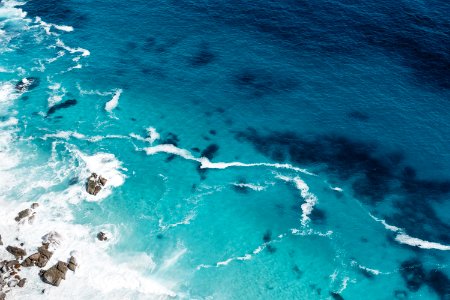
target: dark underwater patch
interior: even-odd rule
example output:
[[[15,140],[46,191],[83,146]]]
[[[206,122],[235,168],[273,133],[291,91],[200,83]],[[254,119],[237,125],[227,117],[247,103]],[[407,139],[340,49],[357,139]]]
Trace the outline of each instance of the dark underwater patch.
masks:
[[[216,54],[211,51],[209,47],[205,44],[201,46],[197,53],[190,57],[189,60],[190,65],[194,67],[200,67],[205,66],[213,62],[217,58]]]
[[[329,2],[305,1],[300,4],[294,1],[255,1],[251,2],[239,0],[230,2],[220,1],[209,3],[207,9],[201,4],[185,1],[177,1],[176,4],[184,9],[194,10],[200,17],[205,18],[247,31],[252,30],[261,34],[274,44],[292,51],[296,56],[299,48],[323,56],[339,55],[354,58],[359,56],[364,57],[370,51],[380,51],[396,59],[400,58],[401,62],[412,69],[420,86],[431,86],[448,89],[450,84],[450,22],[445,13],[450,11],[449,1],[435,1],[430,6],[412,5],[408,2],[386,2],[372,3],[351,1],[348,5],[341,2]]]
[[[326,220],[326,215],[325,211],[316,207],[314,207],[314,208],[310,215],[310,219],[313,220],[311,221],[317,224],[325,224]]]
[[[161,140],[161,144],[171,144],[175,146],[178,146],[179,140],[178,136],[175,134],[170,132]]]
[[[50,0],[42,1],[36,0],[27,1],[23,8],[23,10],[27,12],[27,17],[40,17],[47,22],[57,24],[74,25],[78,27],[82,26],[87,19],[86,15],[81,12],[76,11],[72,9],[71,2],[67,0]]]
[[[429,272],[427,280],[428,285],[435,291],[435,293],[439,295],[440,299],[445,300],[446,300],[450,299],[450,280],[446,275],[446,274],[441,271],[437,269],[434,269]]]
[[[330,295],[333,299],[338,300],[344,300],[344,298],[338,293],[334,292],[330,292]]]
[[[249,68],[245,68],[234,74],[232,81],[238,89],[247,91],[252,95],[256,97],[262,97],[262,96],[275,94],[283,92],[288,92],[294,90],[298,85],[296,81],[290,77],[282,74],[274,74],[266,70],[262,70]]]
[[[272,239],[272,234],[271,230],[267,230],[263,236],[263,241],[266,243],[270,242]]]
[[[319,165],[325,167],[328,174],[333,178],[351,183],[354,196],[367,204],[374,206],[385,199],[386,195],[397,195],[394,205],[397,209],[391,216],[383,216],[388,223],[403,228],[411,235],[426,240],[430,240],[446,244],[450,243],[450,226],[440,220],[433,209],[431,201],[438,203],[445,200],[450,194],[450,180],[426,180],[418,178],[414,169],[405,164],[403,152],[386,152],[378,145],[374,143],[354,140],[338,134],[329,134],[310,136],[302,136],[292,132],[275,132],[264,135],[259,134],[255,129],[250,128],[244,131],[236,132],[236,139],[242,142],[250,142],[256,150],[278,162],[288,161],[298,166]],[[429,226],[417,226],[417,224],[426,224]]]
[[[292,270],[296,276],[298,280],[299,279],[302,277],[303,273],[297,265],[294,265],[292,268]]]
[[[209,159],[209,160],[213,159],[213,158],[219,149],[219,146],[216,144],[211,144],[201,152],[201,157],[205,157]]]
[[[59,110],[62,109],[68,108],[77,104],[77,100],[75,99],[70,99],[63,102],[57,104],[51,107],[50,108],[47,112],[47,116],[49,116]]]
[[[368,121],[370,117],[369,116],[368,114],[358,111],[352,111],[347,114],[348,116],[349,117],[356,120],[366,122],[364,121]]]
[[[403,262],[400,267],[400,273],[406,284],[407,289],[413,292],[418,291],[422,285],[426,284],[426,276],[425,271],[422,264],[419,260],[415,259],[411,259]]]
[[[247,182],[244,178],[240,178],[237,182],[239,184],[233,184],[232,187],[233,190],[238,193],[245,194],[249,193],[249,188],[245,186],[239,185],[240,184],[245,184]]]

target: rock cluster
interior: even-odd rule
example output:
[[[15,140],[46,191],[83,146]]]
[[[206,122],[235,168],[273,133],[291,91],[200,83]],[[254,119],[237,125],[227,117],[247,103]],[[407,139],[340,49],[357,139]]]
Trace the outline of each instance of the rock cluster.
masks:
[[[106,179],[100,175],[100,176],[95,173],[92,173],[89,177],[87,181],[86,187],[86,191],[90,194],[93,195],[97,195],[100,190],[104,187],[107,181],[107,179]]]
[[[106,241],[108,239],[106,234],[103,232],[99,232],[97,235],[98,240],[102,241]]]
[[[50,246],[46,243],[42,243],[44,244],[42,246],[38,248],[38,252],[35,253],[26,258],[22,263],[22,266],[25,267],[37,266],[37,267],[41,268],[45,267],[48,261],[49,261],[53,254],[52,252],[48,250],[48,246]]]
[[[25,209],[19,212],[17,216],[15,217],[15,221],[20,222],[21,222],[24,220],[28,220],[29,223],[32,223],[35,217],[35,213],[34,210],[40,205],[37,203],[33,203],[30,208]]]
[[[15,85],[15,89],[19,92],[25,92],[34,88],[38,86],[40,82],[40,79],[36,77],[26,77],[28,78],[24,78]]]
[[[42,237],[42,245],[38,247],[36,252],[28,256],[26,250],[22,248],[25,243],[21,243],[17,237],[15,241],[20,243],[20,247],[13,245],[8,245],[5,249],[16,259],[8,260],[0,260],[0,300],[4,300],[10,291],[14,288],[22,288],[26,285],[27,279],[20,276],[21,269],[32,267],[44,268],[52,257],[53,253],[49,247],[58,247],[62,239],[61,235],[54,231],[52,231]],[[40,269],[39,274],[43,282],[56,286],[58,286],[66,277],[67,270],[75,271],[78,265],[76,259],[72,254],[67,263],[59,261],[47,270]],[[15,219],[19,224],[17,225],[23,225],[23,221],[35,215],[34,210],[40,205],[33,203],[30,208],[20,211]],[[2,238],[0,234],[0,245],[3,245]]]

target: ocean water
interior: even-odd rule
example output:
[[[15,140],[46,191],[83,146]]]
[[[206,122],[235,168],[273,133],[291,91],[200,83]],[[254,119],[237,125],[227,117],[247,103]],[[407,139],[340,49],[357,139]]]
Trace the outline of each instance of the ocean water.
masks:
[[[342,0],[328,1],[259,0],[255,1],[124,1],[32,0],[25,2],[1,0],[0,12],[0,233],[6,246],[21,241],[31,254],[48,232],[57,231],[60,237],[50,264],[74,254],[81,266],[56,288],[41,282],[34,267],[23,271],[28,279],[25,289],[12,289],[7,298],[14,299],[450,299],[450,125],[450,4],[446,1],[379,1],[375,3]],[[85,181],[92,171],[107,177],[107,186],[95,197],[85,193]],[[40,204],[33,224],[14,222],[15,215],[35,201]],[[25,91],[17,90],[16,83],[33,76],[35,84]],[[109,238],[105,243],[95,239],[98,232],[105,231]],[[10,258],[2,247],[1,258]]]

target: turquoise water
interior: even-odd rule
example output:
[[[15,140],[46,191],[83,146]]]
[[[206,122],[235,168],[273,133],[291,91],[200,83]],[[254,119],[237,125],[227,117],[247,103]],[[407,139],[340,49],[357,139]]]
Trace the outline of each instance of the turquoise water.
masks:
[[[3,240],[12,243],[16,231],[31,252],[46,232],[56,230],[62,237],[53,259],[64,259],[75,250],[81,268],[57,288],[47,288],[31,270],[27,289],[12,291],[12,298],[86,299],[166,299],[375,299],[449,299],[449,179],[449,70],[448,3],[425,4],[416,2],[366,4],[343,1],[298,3],[294,1],[221,2],[161,1],[30,1],[26,3],[2,2],[0,10],[1,124],[0,202],[4,208],[0,228]],[[84,183],[92,171],[107,177],[108,185],[96,198],[84,193]],[[34,225],[11,222],[19,210],[36,201],[41,204]],[[14,87],[21,79],[38,77],[39,85],[22,93]],[[103,244],[94,237],[101,229],[111,238]]]

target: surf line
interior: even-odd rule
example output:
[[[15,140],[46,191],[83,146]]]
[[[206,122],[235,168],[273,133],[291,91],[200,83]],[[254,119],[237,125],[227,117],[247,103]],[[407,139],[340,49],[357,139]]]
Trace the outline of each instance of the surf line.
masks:
[[[147,155],[154,155],[158,153],[166,153],[176,155],[182,157],[187,160],[191,160],[200,163],[200,169],[225,169],[231,167],[255,167],[262,166],[280,169],[287,169],[313,176],[318,176],[315,174],[310,172],[305,169],[300,168],[293,166],[289,164],[271,163],[253,163],[231,162],[211,162],[208,158],[204,157],[200,157],[200,158],[193,156],[191,152],[185,149],[179,148],[171,144],[161,144],[156,146],[146,147],[138,150],[145,151]]]
[[[421,239],[409,236],[403,229],[389,224],[384,220],[376,217],[369,213],[370,217],[376,221],[382,224],[388,230],[396,233],[395,240],[400,243],[415,247],[418,247],[424,249],[432,249],[446,251],[450,251],[450,246],[428,241],[422,240]]]

